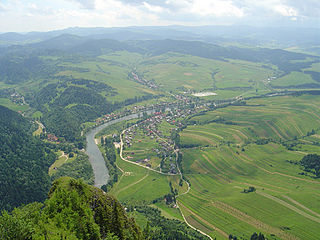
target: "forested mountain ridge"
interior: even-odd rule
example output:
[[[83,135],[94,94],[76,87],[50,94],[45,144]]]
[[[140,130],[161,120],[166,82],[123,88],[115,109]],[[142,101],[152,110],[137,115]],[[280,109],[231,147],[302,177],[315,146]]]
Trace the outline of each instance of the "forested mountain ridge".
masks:
[[[0,56],[0,65],[1,81],[11,84],[28,81],[34,78],[50,78],[60,71],[70,69],[67,67],[58,66],[63,58],[69,62],[80,61],[105,54],[112,53],[119,51],[125,51],[150,56],[157,56],[169,52],[173,52],[206,58],[224,61],[228,61],[228,59],[240,60],[252,62],[260,62],[266,64],[270,63],[278,67],[278,69],[287,74],[293,71],[299,71],[304,68],[310,67],[314,62],[319,61],[319,57],[303,53],[297,53],[279,49],[263,48],[261,47],[251,48],[231,46],[227,47],[201,41],[175,40],[171,39],[151,40],[120,41],[106,38],[104,39],[92,39],[69,34],[65,34],[60,36],[37,43],[30,44],[23,46],[13,46],[5,48]],[[44,58],[41,56],[50,56],[54,58]],[[304,61],[307,57],[310,61]]]
[[[48,168],[55,160],[56,156],[40,140],[32,136],[32,124],[29,122],[19,114],[8,109],[0,105],[0,184],[0,209],[12,209],[13,207],[28,203],[35,201],[41,201],[45,199],[50,186],[50,179],[48,175]]]
[[[109,39],[124,40],[155,39],[179,39],[202,40],[218,43],[234,41],[247,44],[267,44],[276,41],[285,46],[303,44],[308,46],[319,42],[319,34],[316,28],[282,27],[256,27],[243,25],[237,26],[228,26],[215,25],[211,26],[153,26],[127,27],[115,28],[117,27],[105,28],[100,27],[88,28],[76,27],[46,32],[30,32],[25,34],[17,33],[4,33],[0,34],[0,40],[3,45],[25,44],[31,42],[35,42],[44,41],[62,35],[71,34],[83,37],[90,37],[96,39],[111,38]],[[308,39],[307,43],[304,39]],[[295,34],[299,32],[302,34]]]
[[[48,197],[44,204],[38,203],[34,203],[15,209],[10,215],[5,212],[0,217],[0,239],[83,239],[98,240],[102,239],[106,240],[129,239],[137,240],[144,239],[142,232],[135,222],[133,218],[127,217],[124,209],[116,199],[106,194],[100,189],[85,184],[80,180],[65,177],[56,180],[53,184]]]

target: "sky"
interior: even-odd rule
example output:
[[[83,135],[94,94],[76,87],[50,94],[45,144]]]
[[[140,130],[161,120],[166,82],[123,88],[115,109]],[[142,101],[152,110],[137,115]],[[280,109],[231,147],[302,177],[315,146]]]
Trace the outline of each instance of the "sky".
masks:
[[[47,31],[72,27],[113,27],[136,26],[156,26],[179,25],[193,26],[208,25],[232,25],[236,24],[258,26],[286,26],[315,27],[320,28],[320,0],[0,0],[0,32],[14,32]]]

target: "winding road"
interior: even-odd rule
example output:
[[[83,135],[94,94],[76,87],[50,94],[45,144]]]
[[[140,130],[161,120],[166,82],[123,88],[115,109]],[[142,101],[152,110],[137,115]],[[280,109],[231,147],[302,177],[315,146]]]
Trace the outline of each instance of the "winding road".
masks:
[[[139,113],[133,114],[114,120],[110,121],[90,130],[86,135],[87,146],[86,151],[87,155],[89,156],[89,160],[92,166],[95,178],[95,186],[99,188],[108,183],[109,177],[109,173],[107,168],[105,164],[105,161],[95,141],[95,135],[99,132],[106,127],[114,124],[119,122],[133,119],[138,118]],[[120,137],[121,142],[120,145],[120,156],[122,160],[127,162],[133,164],[146,168],[151,171],[153,171],[163,175],[180,175],[183,180],[187,185],[187,190],[183,193],[181,193],[175,197],[178,197],[187,194],[190,190],[190,184],[183,179],[180,169],[177,163],[178,170],[178,174],[163,173],[159,171],[153,169],[128,160],[122,156],[123,148],[124,143],[123,142],[122,136],[126,130],[126,128],[122,133]],[[188,222],[183,213],[181,209],[181,202],[177,201],[178,206],[182,216],[187,225],[194,229],[198,231],[202,234],[206,236],[211,240],[212,240],[212,237],[193,226]],[[145,176],[137,182],[132,184],[136,184],[141,181],[145,179],[149,174]],[[178,148],[175,151],[176,157],[176,161],[178,157]],[[147,111],[148,115],[154,111]],[[118,167],[122,172],[124,171]]]

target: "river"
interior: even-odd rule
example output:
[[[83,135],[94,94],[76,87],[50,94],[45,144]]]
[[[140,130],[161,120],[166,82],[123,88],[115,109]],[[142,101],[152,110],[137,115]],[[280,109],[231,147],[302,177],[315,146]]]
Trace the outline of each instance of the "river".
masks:
[[[122,121],[129,120],[136,118],[138,118],[138,114],[133,114],[114,120],[110,121],[99,126],[89,131],[86,135],[86,139],[87,143],[86,152],[89,157],[89,160],[92,166],[93,172],[95,177],[95,181],[94,185],[100,188],[108,182],[109,178],[109,173],[107,168],[105,164],[105,161],[98,147],[95,142],[95,135],[99,132],[104,128],[106,127]]]

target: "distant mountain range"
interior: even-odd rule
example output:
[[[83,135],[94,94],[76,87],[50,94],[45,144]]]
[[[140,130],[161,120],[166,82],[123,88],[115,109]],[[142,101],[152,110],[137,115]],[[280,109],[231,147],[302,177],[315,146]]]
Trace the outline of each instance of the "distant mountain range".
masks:
[[[112,28],[82,28],[78,27],[46,32],[12,33],[14,32],[0,34],[0,45],[8,46],[9,45],[33,43],[47,40],[65,34],[69,34],[81,37],[93,39],[112,39],[121,41],[134,40],[159,40],[163,39],[186,40],[196,40],[219,44],[226,43],[235,43],[247,45],[254,45],[258,46],[265,45],[278,45],[284,47],[299,45],[308,46],[318,46],[320,41],[320,31],[316,28],[294,28],[284,27],[262,28],[247,26],[200,26],[196,27],[178,26],[164,26],[162,27],[134,27]]]

